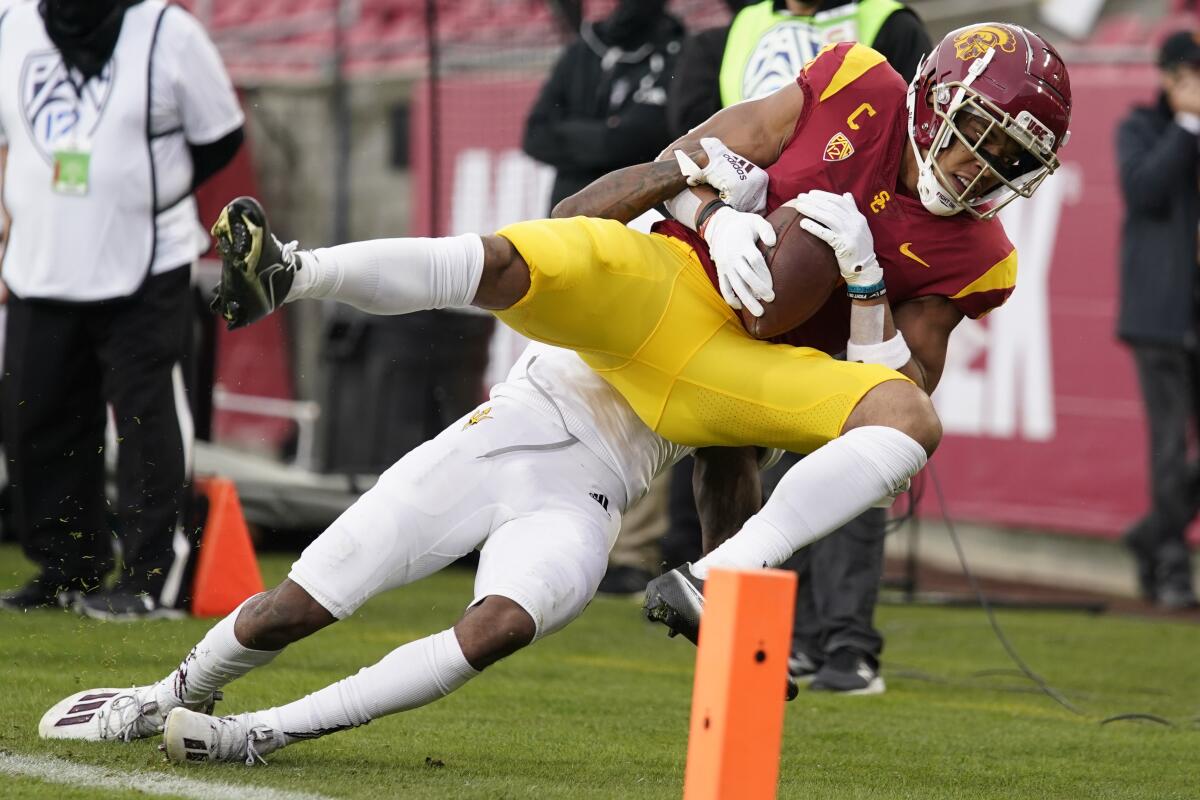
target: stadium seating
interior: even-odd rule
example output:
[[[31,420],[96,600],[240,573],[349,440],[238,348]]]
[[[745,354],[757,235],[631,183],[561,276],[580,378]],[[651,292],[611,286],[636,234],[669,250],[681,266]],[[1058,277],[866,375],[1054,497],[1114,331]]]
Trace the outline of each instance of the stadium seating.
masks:
[[[178,0],[194,13],[213,36],[236,82],[280,76],[303,78],[325,74],[332,59],[335,40],[333,28],[340,0]],[[424,70],[426,54],[426,0],[344,0],[349,26],[345,39],[347,68],[354,74],[379,70],[419,73]],[[437,3],[438,40],[447,45],[479,45],[498,48],[545,48],[565,41],[565,33],[546,0],[458,0]],[[727,6],[720,0],[675,0],[670,5],[694,30],[719,24],[728,19]],[[584,4],[587,18],[598,19],[611,11],[616,0],[597,0]]]

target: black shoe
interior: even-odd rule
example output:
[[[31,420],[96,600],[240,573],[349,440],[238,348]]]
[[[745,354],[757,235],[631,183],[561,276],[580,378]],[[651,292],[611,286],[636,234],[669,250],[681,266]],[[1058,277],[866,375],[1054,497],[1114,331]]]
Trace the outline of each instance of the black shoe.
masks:
[[[878,668],[871,660],[854,650],[845,648],[834,652],[816,673],[809,687],[811,691],[823,691],[834,692],[846,695],[873,695],[885,693],[886,688],[885,684],[878,672]]]
[[[66,594],[52,581],[45,581],[39,578],[34,578],[23,586],[0,594],[0,606],[10,611],[25,612],[34,610],[65,607]]]
[[[645,591],[652,575],[645,570],[631,566],[617,565],[609,568],[600,583],[597,591],[602,594],[624,595],[639,594]]]
[[[160,607],[153,597],[145,592],[136,592],[120,589],[81,596],[73,605],[74,610],[85,616],[106,621],[133,621],[183,616],[181,612]]]
[[[788,669],[789,675],[797,684],[806,684],[812,681],[822,665],[816,660],[803,651],[795,650],[788,658]]]
[[[250,324],[269,314],[282,304],[291,287],[298,262],[294,253],[295,243],[283,245],[271,234],[264,210],[256,200],[250,197],[239,197],[226,205],[211,231],[216,240],[216,247],[222,259],[221,279],[212,302],[212,309],[225,319],[230,330]]]
[[[648,620],[661,623],[668,627],[670,636],[682,635],[694,644],[698,643],[699,628],[704,604],[704,581],[697,578],[691,573],[689,563],[650,580],[647,586],[643,611]]]

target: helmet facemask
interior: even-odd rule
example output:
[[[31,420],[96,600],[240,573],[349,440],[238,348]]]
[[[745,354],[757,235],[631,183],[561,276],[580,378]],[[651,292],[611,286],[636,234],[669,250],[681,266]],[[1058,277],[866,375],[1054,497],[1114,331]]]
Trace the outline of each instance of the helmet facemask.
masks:
[[[971,88],[970,84],[984,71],[994,52],[990,50],[973,64],[964,80],[932,84],[932,110],[937,126],[926,153],[923,157],[914,136],[915,102],[928,102],[927,97],[916,98],[921,68],[909,89],[909,137],[918,165],[918,193],[927,210],[939,216],[950,216],[964,209],[977,218],[989,219],[1017,197],[1030,197],[1044,179],[1059,166],[1055,147],[1066,142],[1056,143],[1054,133],[1028,111],[1023,109],[1015,118]],[[958,179],[943,170],[936,157],[957,140],[980,162],[980,171],[970,183],[960,189]],[[1002,160],[984,147],[998,140],[997,131],[1017,145],[1016,158]],[[970,118],[982,125],[977,136],[970,136],[962,130]],[[997,184],[980,196],[973,197],[979,186]]]

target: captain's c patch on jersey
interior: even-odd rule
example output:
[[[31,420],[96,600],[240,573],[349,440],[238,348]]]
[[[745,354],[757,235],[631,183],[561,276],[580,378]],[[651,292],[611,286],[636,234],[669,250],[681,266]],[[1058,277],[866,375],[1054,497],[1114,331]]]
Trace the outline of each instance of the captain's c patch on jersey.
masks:
[[[825,161],[832,162],[842,161],[851,156],[855,152],[852,144],[843,132],[840,131],[831,137],[825,148],[823,158]]]

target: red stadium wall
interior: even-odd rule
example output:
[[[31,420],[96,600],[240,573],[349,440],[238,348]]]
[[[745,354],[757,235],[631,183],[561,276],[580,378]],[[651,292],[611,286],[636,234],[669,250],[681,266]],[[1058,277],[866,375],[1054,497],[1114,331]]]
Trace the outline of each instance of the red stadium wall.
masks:
[[[1116,124],[1132,104],[1152,98],[1156,75],[1150,67],[1081,65],[1071,70],[1075,101],[1072,141],[1063,153],[1064,166],[1030,202],[1017,202],[1006,210],[1005,225],[1021,253],[1019,288],[1007,305],[981,322],[965,322],[955,334],[945,375],[935,396],[948,434],[934,462],[952,514],[959,518],[1113,538],[1144,509],[1147,482],[1144,422],[1131,358],[1114,337],[1121,201],[1117,185],[1113,139]],[[431,234],[432,198],[437,197],[441,233],[490,230],[509,221],[543,214],[550,176],[519,153],[522,120],[540,82],[457,79],[442,85],[442,122],[438,145],[438,194],[431,194],[431,139],[427,134],[428,94],[420,94],[413,109],[416,234]],[[924,504],[925,514],[939,513],[931,497]]]

